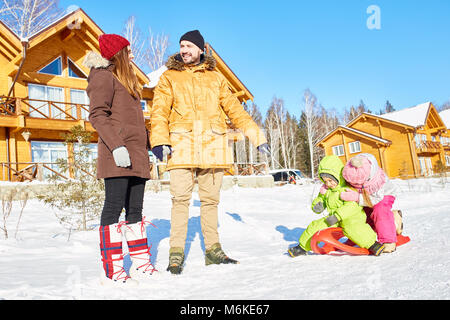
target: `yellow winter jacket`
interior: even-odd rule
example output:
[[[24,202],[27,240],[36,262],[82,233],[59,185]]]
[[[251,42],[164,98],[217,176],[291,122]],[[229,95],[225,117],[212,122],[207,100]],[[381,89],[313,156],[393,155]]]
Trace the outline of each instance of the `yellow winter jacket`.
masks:
[[[266,137],[230,90],[224,76],[219,72],[215,70],[216,60],[210,55],[203,56],[201,63],[195,66],[186,66],[178,53],[170,57],[166,65],[168,69],[161,77],[154,93],[150,124],[150,141],[152,148],[159,145],[170,145],[173,151],[168,163],[167,169],[182,168],[229,168],[233,162],[233,155],[231,147],[228,141],[226,120],[227,116],[236,128],[240,129],[256,147],[266,142]]]

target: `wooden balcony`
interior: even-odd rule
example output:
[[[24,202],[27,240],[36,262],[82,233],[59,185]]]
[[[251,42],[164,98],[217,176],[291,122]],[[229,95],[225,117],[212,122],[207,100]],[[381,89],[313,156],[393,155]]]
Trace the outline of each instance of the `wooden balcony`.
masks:
[[[89,109],[89,105],[72,103],[33,99],[0,96],[0,126],[9,127],[21,127],[35,129],[42,129],[42,128],[58,130],[68,130],[73,126],[81,123],[84,127],[84,122],[88,122]],[[89,125],[86,129],[92,131],[94,129]]]
[[[443,143],[442,145],[445,151],[446,150],[450,150],[450,143]]]
[[[442,146],[439,142],[433,141],[422,141],[418,144],[416,144],[416,152],[419,154],[433,154],[440,153],[442,150]]]

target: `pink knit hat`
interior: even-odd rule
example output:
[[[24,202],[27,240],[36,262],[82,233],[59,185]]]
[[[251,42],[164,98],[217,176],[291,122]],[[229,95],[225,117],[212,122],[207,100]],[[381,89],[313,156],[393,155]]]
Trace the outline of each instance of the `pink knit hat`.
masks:
[[[371,162],[365,157],[357,156],[349,160],[344,167],[342,174],[345,180],[352,185],[363,185],[370,178],[371,170]]]

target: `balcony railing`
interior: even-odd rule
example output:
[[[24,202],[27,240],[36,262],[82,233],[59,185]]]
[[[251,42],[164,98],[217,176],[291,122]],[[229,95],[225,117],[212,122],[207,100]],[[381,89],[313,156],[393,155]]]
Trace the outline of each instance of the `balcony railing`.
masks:
[[[421,141],[420,143],[416,143],[416,149],[417,153],[440,153],[442,149],[442,145],[438,142],[434,141]]]
[[[88,120],[89,110],[89,105],[85,104],[61,102],[45,100],[22,98],[0,96],[0,115],[7,116],[14,116],[23,115],[28,117],[48,119],[69,120]]]
[[[37,180],[42,181],[46,180],[49,175],[55,175],[64,180],[71,178],[70,174],[62,172],[59,168],[56,163],[50,162],[22,162],[24,163],[16,162],[0,162],[1,168],[2,180],[22,182],[25,181],[30,181]],[[84,170],[74,163],[70,165],[77,168],[86,174],[95,177],[93,173]]]

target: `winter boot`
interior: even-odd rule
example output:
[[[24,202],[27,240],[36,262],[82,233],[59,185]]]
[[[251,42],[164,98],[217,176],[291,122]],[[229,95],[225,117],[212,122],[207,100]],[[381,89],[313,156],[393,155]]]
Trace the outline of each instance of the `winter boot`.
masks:
[[[368,249],[371,254],[377,256],[378,256],[384,251],[385,247],[385,245],[383,244],[378,243],[380,242],[376,242]]]
[[[130,273],[131,277],[140,277],[146,274],[151,276],[156,270],[150,261],[150,249],[147,242],[147,236],[144,219],[140,222],[132,224],[128,224],[124,226],[124,235],[127,241],[128,249],[132,265],[130,268]]]
[[[111,280],[112,282],[123,283],[134,285],[136,285],[137,281],[132,279],[126,272],[123,267],[122,237],[122,230],[123,222],[105,226],[100,226],[99,230],[100,240],[100,249],[103,268],[106,277],[102,279],[102,283],[105,284]]]
[[[403,231],[403,227],[402,214],[401,210],[393,210],[395,226],[396,226],[396,231],[398,235],[401,235]]]
[[[288,252],[291,257],[296,257],[301,255],[305,255],[308,253],[299,245],[297,245],[297,246],[289,248],[288,251]]]
[[[169,271],[173,274],[179,274],[181,273],[183,269],[184,258],[184,250],[178,247],[174,247],[169,249],[169,264],[167,268],[167,271]]]
[[[216,243],[212,245],[210,249],[206,250],[205,255],[205,263],[206,265],[215,264],[238,264],[239,262],[235,260],[228,257],[223,251],[220,244]]]
[[[384,243],[384,247],[385,247],[383,251],[383,253],[391,253],[395,251],[396,249],[396,243]]]

